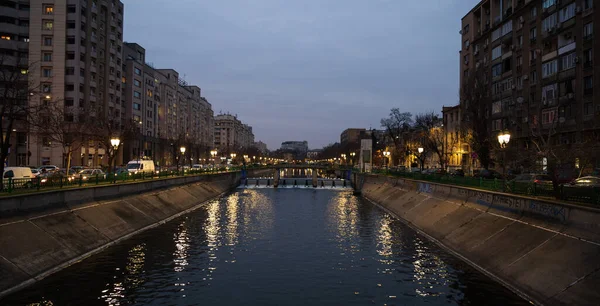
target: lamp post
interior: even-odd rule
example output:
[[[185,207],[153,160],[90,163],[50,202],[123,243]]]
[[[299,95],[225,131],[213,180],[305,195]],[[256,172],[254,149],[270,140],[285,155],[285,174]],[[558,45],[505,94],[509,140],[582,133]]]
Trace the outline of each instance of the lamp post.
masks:
[[[212,150],[211,149],[210,153],[212,157],[213,165],[213,170],[214,172],[215,164],[215,160],[217,153],[218,153],[216,149]]]
[[[506,161],[505,157],[506,153],[506,147],[510,140],[511,135],[510,134],[507,129],[504,131],[499,133],[499,135],[497,136],[500,147],[502,149],[503,155],[503,176],[505,176],[506,168]]]
[[[351,158],[351,165],[354,166],[354,158],[356,154],[355,152],[351,152],[350,154]]]
[[[423,170],[424,166],[424,162],[423,155],[424,149],[421,147],[420,146],[417,150],[419,154],[419,157],[418,157],[421,164],[421,173]]]
[[[185,146],[182,146],[181,145],[180,150],[182,157],[182,175],[184,175],[185,174],[183,166],[185,163],[185,154],[186,150]]]
[[[383,152],[384,157],[385,155],[386,161],[386,170],[389,169],[389,157],[391,153],[390,152],[386,150],[386,151]]]
[[[341,160],[342,158],[344,160],[344,164],[348,163],[347,162],[346,158],[346,154],[341,154]]]
[[[117,137],[115,137],[110,139],[111,144],[113,147],[113,182],[116,183],[116,155],[118,148],[120,144],[120,139]]]

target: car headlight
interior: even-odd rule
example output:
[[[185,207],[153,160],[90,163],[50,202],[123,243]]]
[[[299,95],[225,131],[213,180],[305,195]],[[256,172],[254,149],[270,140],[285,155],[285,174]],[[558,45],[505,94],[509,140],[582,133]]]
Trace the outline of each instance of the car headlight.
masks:
[[[43,183],[47,182],[47,178],[46,180],[45,178],[40,181]]]
[[[86,178],[87,180],[87,176],[83,176],[84,181]]]

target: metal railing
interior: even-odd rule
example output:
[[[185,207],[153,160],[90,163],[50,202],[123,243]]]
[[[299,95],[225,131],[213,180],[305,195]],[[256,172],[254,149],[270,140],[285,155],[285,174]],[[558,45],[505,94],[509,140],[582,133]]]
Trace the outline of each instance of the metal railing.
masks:
[[[388,170],[376,170],[374,173],[416,180],[426,181],[459,186],[468,187],[492,191],[521,195],[554,199],[565,201],[600,205],[600,187],[577,187],[566,184],[562,184],[558,186],[558,190],[555,191],[552,184],[540,183],[531,183],[511,181],[500,179],[487,179],[479,177],[456,176],[445,174],[424,174],[416,172],[407,172]]]
[[[3,187],[0,191],[0,196],[4,196],[13,194],[69,188],[77,188],[93,186],[128,183],[137,181],[190,176],[207,175],[221,173],[241,171],[241,167],[221,167],[221,168],[190,170],[190,169],[167,171],[144,172],[134,173],[108,173],[96,175],[92,175],[78,174],[70,176],[61,173],[57,173],[52,175],[21,179],[3,178]],[[261,169],[261,167],[247,167],[246,170],[255,169]]]

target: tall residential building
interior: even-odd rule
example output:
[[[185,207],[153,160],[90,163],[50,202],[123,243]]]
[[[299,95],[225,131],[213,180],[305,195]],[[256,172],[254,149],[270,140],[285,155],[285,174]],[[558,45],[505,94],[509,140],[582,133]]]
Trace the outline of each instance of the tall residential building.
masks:
[[[2,1],[0,4],[0,92],[4,91],[5,86],[10,87],[14,81],[24,88],[28,88],[27,78],[29,34],[29,27],[30,19],[29,14],[30,8],[29,1]],[[16,120],[11,128],[9,125],[9,118],[2,119],[2,127],[3,135],[10,134],[10,152],[6,162],[11,166],[18,165],[26,165],[30,164],[27,128],[24,122]],[[7,114],[6,110],[10,106],[10,102],[3,99],[7,98],[10,99],[14,95],[8,94],[9,97],[1,96],[1,106],[4,111],[3,114]],[[26,95],[23,99],[23,103],[27,103]]]
[[[42,96],[32,96],[29,104],[36,105],[50,103],[55,103],[64,108],[64,119],[66,123],[87,120],[91,121],[100,116],[116,119],[121,118],[122,105],[121,100],[121,75],[123,36],[123,4],[116,0],[82,0],[50,1],[32,0],[30,7],[29,56],[30,81],[41,88]],[[67,162],[63,152],[63,144],[52,143],[42,136],[31,136],[29,142],[31,157],[30,164],[54,164],[65,167]],[[97,143],[84,140],[82,146],[72,155],[72,165],[98,166],[105,157],[104,149]]]
[[[594,37],[600,24],[600,10],[593,5],[598,1],[588,0],[484,0],[475,6],[462,20],[460,62],[461,107],[463,111],[479,107],[485,111],[483,116],[470,120],[485,120],[492,138],[502,130],[507,130],[512,134],[510,147],[527,148],[534,131],[541,133],[548,129],[556,129],[557,135],[552,138],[562,145],[580,141],[590,129],[597,129],[596,115],[600,110],[600,100],[593,97],[599,92],[593,78],[600,70],[600,61],[593,61],[600,56],[600,41]]]
[[[214,117],[214,147],[225,154],[250,148],[254,146],[254,135],[252,129],[249,125],[242,123],[236,116],[229,114],[220,114]]]

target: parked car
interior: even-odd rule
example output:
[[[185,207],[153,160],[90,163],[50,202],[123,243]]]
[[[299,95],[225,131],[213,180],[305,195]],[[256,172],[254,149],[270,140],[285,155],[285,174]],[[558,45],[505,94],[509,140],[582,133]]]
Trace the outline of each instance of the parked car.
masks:
[[[73,177],[71,178],[76,180],[80,178],[84,181],[90,180],[94,180],[97,177],[102,180],[106,179],[106,173],[105,173],[100,169],[85,169],[74,175],[70,177]]]
[[[454,169],[456,170],[452,170],[450,173],[451,176],[464,177],[465,175],[465,173],[463,169]]]
[[[477,170],[474,174],[474,177],[488,179],[501,179],[504,177],[500,173],[494,170],[482,169],[478,171]]]
[[[38,169],[37,168],[31,169],[31,167],[30,167],[32,174],[37,177],[40,173]]]
[[[59,170],[59,167],[54,165],[42,165],[44,166],[40,166],[38,169],[39,172],[51,172]]]
[[[542,184],[551,185],[552,183],[552,179],[549,175],[543,174],[520,174],[509,182],[513,183]]]
[[[565,185],[565,186],[576,187],[600,187],[600,177],[594,176],[586,176],[573,180],[569,185]]]
[[[133,160],[127,163],[127,170],[131,173],[135,174],[140,173],[155,173],[155,166],[153,161],[151,160]]]
[[[32,179],[35,177],[29,167],[4,167],[3,180],[4,186],[7,186],[8,182],[12,180],[12,187],[17,188],[29,188],[33,187]]]

